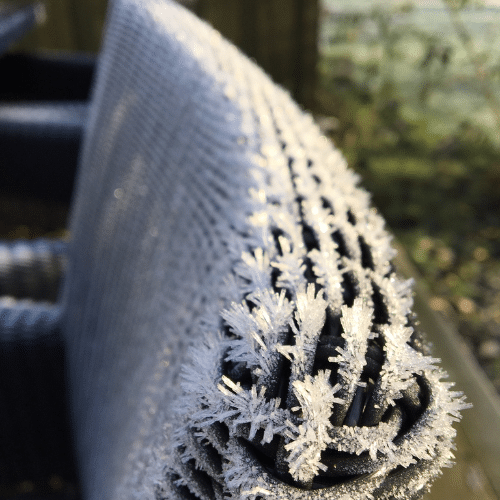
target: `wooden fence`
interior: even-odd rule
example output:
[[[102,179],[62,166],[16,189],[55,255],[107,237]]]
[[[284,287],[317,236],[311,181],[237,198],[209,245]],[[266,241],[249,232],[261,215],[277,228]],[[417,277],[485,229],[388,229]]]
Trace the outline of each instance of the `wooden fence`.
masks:
[[[317,60],[317,48],[318,0],[197,0],[191,7],[199,16],[207,20],[226,37],[230,39],[269,73],[275,81],[289,89],[297,100],[306,106],[312,106]],[[16,50],[50,49],[73,51],[99,52],[107,5],[107,0],[45,0],[47,19],[45,24],[26,37]]]

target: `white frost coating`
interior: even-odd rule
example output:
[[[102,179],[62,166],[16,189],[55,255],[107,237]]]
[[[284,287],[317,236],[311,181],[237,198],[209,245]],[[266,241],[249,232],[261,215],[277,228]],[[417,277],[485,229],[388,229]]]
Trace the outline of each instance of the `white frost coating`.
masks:
[[[368,451],[371,459],[376,460],[378,451],[393,460],[395,457],[396,446],[393,441],[399,431],[398,420],[386,423],[381,421],[376,427],[353,427],[349,426],[333,427],[330,430],[330,436],[331,440],[330,444],[335,450],[342,451],[359,455],[363,452]]]
[[[257,306],[251,313],[247,305],[233,303],[230,309],[222,312],[222,316],[238,338],[231,342],[226,360],[243,363],[250,367],[254,368],[254,373],[258,376],[264,375],[271,376],[272,369],[276,362],[276,350],[280,348],[292,317],[293,307],[285,297],[283,292],[279,295],[269,290],[260,293],[259,289],[247,297]]]
[[[383,295],[386,299],[390,323],[405,323],[408,316],[411,312],[413,305],[412,289],[413,285],[413,279],[403,280],[399,278],[393,273],[388,277],[374,276],[374,281],[380,288]]]
[[[301,412],[302,423],[298,426],[299,433],[297,437],[284,447],[290,453],[287,459],[291,475],[298,481],[307,482],[313,479],[317,474],[319,469],[325,470],[325,466],[321,462],[321,453],[331,441],[329,431],[333,428],[330,419],[333,402],[343,402],[334,396],[339,387],[332,388],[328,380],[330,375],[330,371],[320,371],[315,378],[307,375],[304,381],[296,380],[293,383],[294,392],[299,402],[300,406],[291,410]]]
[[[240,277],[248,281],[248,284],[241,288],[249,292],[257,290],[268,290],[270,287],[270,276],[269,272],[270,262],[268,254],[260,248],[256,248],[254,255],[244,252],[241,255],[241,263],[235,267],[235,273]]]
[[[385,353],[385,360],[381,372],[381,382],[380,387],[381,391],[385,396],[389,405],[394,405],[395,400],[402,397],[402,392],[407,389],[412,381],[415,374],[425,373],[429,370],[435,369],[434,363],[440,360],[423,355],[411,347],[408,343],[413,332],[412,328],[406,327],[400,324],[384,326],[383,334],[385,341],[384,349]]]
[[[414,334],[409,321],[412,306],[411,281],[401,281],[393,272],[390,261],[394,254],[382,217],[369,206],[369,195],[357,186],[358,176],[346,168],[345,160],[301,110],[255,66],[219,37],[215,47],[209,41],[213,33],[196,19],[174,16],[170,30],[188,31],[205,49],[195,62],[215,75],[214,86],[239,113],[233,125],[244,141],[235,140],[236,158],[243,162],[249,189],[240,202],[217,215],[231,226],[223,236],[227,276],[219,297],[214,297],[221,324],[205,325],[182,374],[183,395],[177,404],[180,423],[175,442],[184,463],[205,471],[214,482],[214,498],[306,500],[339,500],[406,499],[415,491],[425,490],[441,469],[452,461],[453,421],[459,418],[459,411],[467,406],[461,394],[451,391],[434,359],[421,354],[419,337]],[[173,461],[168,470],[192,492],[186,473]],[[353,469],[333,463],[338,451],[349,454]],[[369,425],[363,423],[364,411],[369,406],[378,419]],[[213,461],[201,442],[208,441],[219,458]],[[218,179],[217,186],[223,191],[225,179]],[[180,498],[173,485],[171,499]]]
[[[231,415],[231,427],[236,431],[238,425],[243,424],[250,424],[250,430],[247,438],[253,439],[258,429],[263,428],[265,433],[261,443],[269,443],[275,435],[283,432],[289,434],[295,431],[295,427],[290,421],[290,415],[288,411],[280,409],[278,400],[267,401],[264,396],[266,388],[262,387],[258,395],[254,385],[250,391],[243,390],[240,385],[233,382],[227,377],[223,375],[222,380],[223,384],[219,384],[219,390],[223,393],[226,407],[234,409]]]
[[[293,381],[302,376],[310,370],[314,357],[318,340],[325,320],[326,302],[322,296],[322,292],[315,295],[314,285],[309,284],[306,293],[302,290],[297,293],[295,318],[297,323],[290,321],[290,325],[295,337],[295,345],[291,346],[285,345],[279,345],[275,348],[287,358],[292,360],[292,372],[291,376]]]
[[[341,321],[344,331],[342,335],[345,340],[345,348],[337,347],[338,356],[329,358],[331,362],[338,363],[339,367],[339,374],[342,378],[342,397],[349,399],[353,396],[354,392],[359,384],[360,377],[366,362],[365,358],[368,340],[374,337],[371,328],[373,312],[372,308],[367,306],[362,299],[356,299],[352,308],[346,306],[342,307],[342,314]]]

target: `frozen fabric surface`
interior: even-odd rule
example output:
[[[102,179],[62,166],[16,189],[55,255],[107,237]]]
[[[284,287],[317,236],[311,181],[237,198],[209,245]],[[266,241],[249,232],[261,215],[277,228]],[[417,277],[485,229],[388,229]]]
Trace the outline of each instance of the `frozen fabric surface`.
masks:
[[[429,482],[451,458],[452,421],[463,404],[459,395],[449,392],[412,325],[410,284],[399,280],[392,271],[390,238],[341,156],[283,90],[211,28],[171,1],[124,0],[113,4],[93,97],[93,108],[86,136],[71,228],[73,237],[67,290],[64,295],[65,325],[76,439],[86,499],[137,498],[221,498],[228,492],[235,498],[419,498]]]

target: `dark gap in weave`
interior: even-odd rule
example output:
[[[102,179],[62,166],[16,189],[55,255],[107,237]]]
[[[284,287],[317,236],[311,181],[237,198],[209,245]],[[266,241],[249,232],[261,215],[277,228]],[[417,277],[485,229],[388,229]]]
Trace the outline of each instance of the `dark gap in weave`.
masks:
[[[369,269],[374,270],[374,266],[373,257],[370,248],[362,236],[358,236],[358,241],[361,252],[361,261],[362,265],[365,269]]]
[[[323,208],[330,211],[332,215],[334,215],[334,211],[332,206],[329,200],[326,198],[322,196],[321,199]]]
[[[390,471],[387,476],[387,479],[391,478],[404,472],[408,469],[402,466],[403,465],[398,465],[398,466]]]
[[[365,411],[375,391],[375,380],[370,377],[367,382],[367,383],[363,405],[363,412],[360,421],[359,425],[362,426],[364,425],[364,419],[366,415]],[[372,422],[371,425],[378,424],[378,422]]]
[[[341,326],[340,317],[332,312],[332,310],[328,307],[326,311],[325,320],[321,333],[321,336],[328,336],[339,337],[341,333]]]
[[[277,285],[280,274],[281,276],[281,271],[277,267],[273,267],[271,273],[271,284],[275,293],[280,293],[285,289],[285,298],[290,301],[292,300],[292,295],[291,291],[285,288],[281,288]],[[283,253],[279,239],[281,237],[285,234],[280,228],[272,227],[271,231],[277,251],[280,256],[283,256]]]
[[[365,357],[366,362],[359,380],[366,384],[363,394],[362,408],[358,419],[355,425],[363,426],[365,424],[367,416],[363,413],[372,397],[376,397],[375,392],[375,382],[373,382],[379,378],[383,362],[383,354],[381,353],[380,346],[370,340]],[[369,425],[374,425],[380,423],[377,420],[373,421],[371,420]]]
[[[271,284],[275,293],[280,294],[284,290],[285,294],[285,298],[289,301],[292,301],[293,296],[290,290],[286,288],[281,288],[277,286],[278,279],[281,274],[280,270],[278,268],[274,267],[273,268],[271,272]]]
[[[380,365],[384,364],[385,358],[385,351],[384,353],[385,340],[381,332],[380,333],[381,328],[377,325],[372,325],[372,331],[379,334],[373,338],[368,340],[368,345],[367,356],[371,357],[374,361]]]
[[[328,369],[332,372],[329,381],[336,380],[337,376],[338,365],[329,361],[329,357],[334,357],[338,355],[337,348],[343,348],[345,344],[345,340],[341,335],[342,329],[339,316],[333,314],[329,307],[326,312],[325,322],[323,326],[317,346],[313,370],[313,375],[316,375],[319,371]]]
[[[365,397],[365,388],[362,386],[357,386],[353,399],[344,420],[343,425],[347,426],[352,427],[358,426],[363,410]]]
[[[348,209],[347,212],[347,218],[349,223],[354,226],[355,224],[356,226],[357,221],[354,215],[350,209]]]
[[[240,362],[236,362],[231,360],[232,361],[225,361],[223,364],[223,371],[232,381],[239,382],[244,389],[250,389],[253,383],[253,379],[252,374],[250,370],[244,363]]]
[[[381,370],[385,359],[383,347],[383,340],[381,336],[376,337],[368,340],[368,343],[365,358],[366,363],[359,379],[366,384],[366,389],[364,392],[362,412],[358,420],[357,425],[361,426],[378,424],[380,420],[373,418],[373,412],[369,411],[370,415],[364,413],[373,397],[377,400],[375,381],[379,379]],[[375,331],[377,328],[375,324]]]
[[[367,375],[375,380],[379,375],[379,373],[385,360],[385,353],[384,348],[385,344],[385,340],[382,334],[380,325],[374,324],[372,327],[372,331],[375,335],[375,337],[368,340],[367,344],[367,348],[366,357],[367,363],[371,363],[375,372],[370,371]]]
[[[322,288],[322,286],[317,282],[317,278],[313,270],[313,264],[310,258],[305,256],[304,261],[305,268],[304,273],[304,275],[308,284],[313,284],[315,288],[315,295],[319,294],[318,293]]]
[[[280,270],[278,268],[274,267],[273,266],[271,273],[271,284],[273,288],[274,291],[279,293],[279,288],[277,285],[277,283],[278,279],[281,274]]]
[[[374,323],[380,325],[389,323],[389,313],[381,292],[380,288],[377,284],[372,281],[372,291],[373,289],[372,297],[374,308]]]
[[[277,440],[274,440],[274,446],[270,446],[271,443],[262,446],[261,441],[263,437],[263,430],[258,430],[254,440],[250,441],[242,438],[238,438],[241,444],[245,446],[253,457],[258,461],[261,466],[269,472],[274,475],[277,473],[275,466],[276,458],[278,447],[279,436],[276,436]],[[260,440],[256,437],[260,432]],[[272,449],[274,453],[271,452]]]
[[[367,384],[367,390],[365,391],[363,412],[360,419],[359,424],[361,426],[378,424],[382,415],[374,418],[373,410],[368,409],[368,414],[364,412],[365,409],[373,404],[372,397],[378,402],[378,397],[376,391],[375,381],[380,378],[380,374],[385,358],[384,344],[385,344],[383,337],[380,334],[374,338],[368,340],[367,345],[367,349],[365,357],[366,362],[361,375],[360,380]],[[376,332],[381,329],[375,324],[372,329]]]
[[[414,379],[414,383],[407,389],[403,393],[401,398],[397,401],[398,405],[408,418],[413,422],[417,420],[422,413],[423,409],[422,401],[424,397],[421,386],[418,383],[416,379]]]
[[[302,223],[302,235],[307,251],[310,251],[314,249],[319,250],[319,242],[315,234],[313,229],[306,223]],[[302,218],[302,213],[301,216]]]
[[[337,382],[338,364],[333,362],[329,361],[330,358],[338,356],[337,348],[343,348],[345,344],[344,338],[336,337],[325,337],[319,341],[313,367],[313,375],[317,375],[320,370],[330,370],[331,374],[329,380],[333,387]]]
[[[209,498],[214,498],[214,491],[212,483],[213,478],[207,474],[204,470],[198,467],[195,459],[191,459],[186,462],[187,466],[191,468],[192,472],[196,475],[202,486],[208,490]]]
[[[245,363],[227,359],[229,351],[229,347],[222,357],[222,372],[228,376],[232,380],[241,384],[244,389],[250,389],[257,379],[252,373]],[[222,329],[226,338],[233,339],[239,338],[239,336],[232,332],[230,327],[224,320]],[[249,301],[246,304],[250,303],[253,307],[256,305]]]
[[[216,422],[210,425],[210,427],[215,434],[219,437],[222,443],[222,444],[226,445],[229,440],[230,436],[230,433],[228,428],[226,424],[220,422]]]
[[[352,307],[357,294],[356,286],[356,282],[354,276],[351,272],[346,272],[342,274],[343,280],[342,285],[343,301],[348,307]]]
[[[221,321],[221,329],[224,336],[224,337],[229,338],[235,338],[235,334],[231,331],[230,327],[225,321]]]
[[[295,199],[298,207],[303,240],[307,251],[314,249],[319,249],[319,243],[313,230],[305,221],[302,203],[304,199],[304,197],[298,193]],[[305,270],[304,275],[308,283],[314,284],[315,288],[315,294],[317,294],[323,287],[317,283],[317,278],[313,271],[313,265],[309,257],[304,257]],[[290,156],[288,159],[288,167],[290,171],[293,186],[296,193],[297,191],[295,179],[299,176],[293,172],[293,167],[294,159]]]
[[[312,175],[312,177],[315,182],[318,186],[321,184],[321,179],[316,175]]]
[[[308,252],[314,249],[319,250],[320,246],[313,229],[305,221],[302,203],[305,199],[299,195],[295,198],[299,209],[300,224],[302,229],[302,236],[306,249]],[[317,278],[313,270],[313,265],[311,259],[307,255],[304,259],[305,270],[304,273],[307,283],[314,284],[315,288],[315,294],[317,294],[323,287],[317,283]]]
[[[312,160],[309,158],[308,157],[307,164],[307,168],[310,169],[313,165],[314,164],[313,160]],[[317,177],[316,175],[315,177]]]
[[[392,419],[396,411],[397,412],[401,412],[401,408],[397,406],[395,406],[389,405],[386,409],[380,420],[380,422],[387,423]],[[399,431],[398,435],[402,435],[407,431],[403,431],[403,424],[402,426]],[[404,424],[405,419],[404,413],[403,416],[403,422]]]
[[[295,198],[295,202],[297,203],[299,210],[299,214],[302,224],[303,218],[303,212],[302,203],[305,199],[302,195],[298,194],[297,195]],[[292,180],[296,179],[298,176],[298,175],[292,172]],[[295,182],[294,184],[294,189],[295,187]]]
[[[284,236],[284,231],[278,228],[274,227],[271,230],[271,234],[272,234],[277,251],[280,256],[283,256],[283,253],[279,239],[280,237]]]
[[[280,142],[279,140],[282,151],[284,151],[285,150],[287,146],[286,142],[281,140]]]
[[[183,455],[186,451],[186,446],[182,444],[181,444],[175,448],[178,450],[179,455]]]
[[[255,310],[256,305],[253,301],[247,298],[249,296],[247,295],[244,300],[246,304],[249,309],[250,312],[252,312],[254,308]]]
[[[278,392],[277,396],[280,400],[280,404],[279,407],[283,409],[287,409],[287,400],[289,391],[289,387],[291,375],[291,361],[287,358],[283,356],[282,364],[281,373],[276,375],[279,377],[279,381]],[[295,345],[295,338],[292,330],[290,326],[288,330],[287,340],[283,345]],[[295,317],[293,317],[293,321],[296,322]]]
[[[348,251],[346,243],[344,238],[340,231],[341,230],[337,230],[333,232],[331,236],[334,243],[336,244],[337,250],[340,256],[344,256],[350,258],[351,256],[349,251]]]
[[[369,344],[367,350],[366,357],[365,355],[366,364],[364,368],[361,377],[361,381],[365,382],[370,379],[376,379],[381,371],[382,363],[376,358],[380,358],[380,352],[378,346],[373,344]]]
[[[333,231],[331,237],[337,248],[337,252],[338,252],[340,256],[351,257],[350,253],[347,248],[345,240],[342,234],[338,228],[337,230]],[[324,209],[329,211],[334,216],[334,211],[332,205],[329,200],[324,197],[321,197],[322,205]]]
[[[176,489],[180,497],[184,500],[201,500],[199,496],[194,495],[186,486],[177,484],[177,480],[178,481],[182,479],[179,474],[169,474],[172,487]]]
[[[211,466],[219,475],[223,473],[222,466],[222,457],[213,445],[206,438],[198,444],[202,448],[205,455]]]
[[[421,417],[425,410],[429,406],[430,402],[431,387],[426,379],[420,375],[416,374],[414,376],[416,385],[414,390],[414,394],[409,393],[406,391],[402,399],[397,400],[398,407],[404,412],[403,424],[395,440],[395,444],[399,444],[399,440],[414,426],[416,421]]]
[[[280,445],[281,437],[279,434],[274,434],[271,442],[267,443],[263,443],[264,433],[264,429],[261,428],[257,430],[254,437],[250,441],[257,450],[264,454],[270,459],[274,461],[276,460],[276,456]],[[250,426],[247,427],[250,428]]]

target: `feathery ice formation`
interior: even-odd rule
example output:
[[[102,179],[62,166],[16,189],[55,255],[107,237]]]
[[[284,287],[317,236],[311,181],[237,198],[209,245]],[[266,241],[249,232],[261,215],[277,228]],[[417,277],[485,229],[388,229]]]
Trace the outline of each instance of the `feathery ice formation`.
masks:
[[[207,46],[216,44],[215,52],[230,51],[232,76],[220,76],[217,83],[229,98],[239,103],[242,121],[250,132],[237,143],[245,144],[249,165],[249,189],[241,207],[233,214],[235,231],[226,242],[231,264],[221,295],[218,323],[201,325],[203,342],[194,345],[182,375],[183,395],[177,403],[179,417],[171,463],[156,498],[203,500],[230,498],[245,500],[269,499],[420,499],[440,471],[452,461],[453,422],[460,418],[459,411],[467,407],[462,394],[452,391],[444,373],[430,356],[412,317],[411,282],[399,280],[390,262],[394,254],[383,220],[369,204],[368,193],[357,187],[358,177],[347,169],[343,157],[324,137],[308,115],[302,112],[284,91],[274,86],[262,72],[224,41],[211,35]]]
[[[205,500],[226,497],[254,500],[259,498],[322,499],[420,498],[443,467],[451,464],[454,430],[451,425],[466,406],[460,393],[449,391],[451,385],[442,381],[446,374],[435,365],[414,325],[410,284],[396,277],[387,258],[393,254],[379,215],[358,202],[367,200],[363,192],[354,190],[352,173],[342,172],[338,185],[310,162],[290,162],[288,181],[296,193],[293,203],[279,201],[272,193],[273,183],[252,194],[269,203],[249,218],[260,223],[248,227],[247,244],[227,281],[227,296],[235,298],[221,310],[219,328],[206,328],[203,344],[192,348],[191,361],[183,372],[182,428],[177,431],[176,458],[169,476],[174,497]],[[316,177],[322,180],[310,192],[298,190]],[[344,163],[338,153],[330,151],[331,158],[337,161],[332,170],[339,170]],[[351,188],[348,206],[346,193],[339,193],[340,186]],[[252,245],[253,241],[266,238],[268,245]]]

